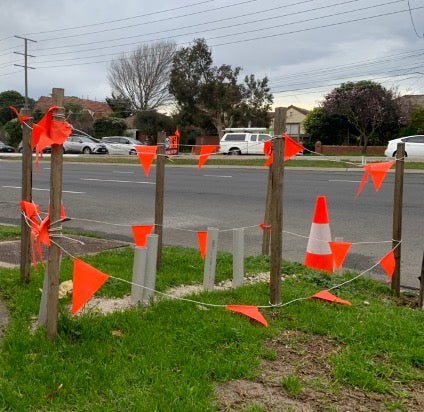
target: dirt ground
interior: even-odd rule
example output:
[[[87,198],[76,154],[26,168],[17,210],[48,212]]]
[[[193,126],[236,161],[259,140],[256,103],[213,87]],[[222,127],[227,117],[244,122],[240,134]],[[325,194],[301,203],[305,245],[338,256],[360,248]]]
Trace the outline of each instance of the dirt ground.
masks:
[[[274,360],[262,359],[260,367],[260,375],[254,380],[236,380],[217,384],[215,388],[219,411],[241,411],[255,406],[267,411],[298,411],[302,412],[317,411],[420,411],[424,411],[424,389],[421,384],[407,385],[397,384],[396,392],[408,392],[410,397],[398,397],[394,395],[365,392],[357,388],[342,387],[334,382],[331,377],[331,369],[327,358],[341,348],[338,344],[324,337],[307,335],[298,331],[285,331],[266,343],[266,347],[277,355]],[[282,379],[294,376],[300,381],[300,393],[292,393],[283,386]]]

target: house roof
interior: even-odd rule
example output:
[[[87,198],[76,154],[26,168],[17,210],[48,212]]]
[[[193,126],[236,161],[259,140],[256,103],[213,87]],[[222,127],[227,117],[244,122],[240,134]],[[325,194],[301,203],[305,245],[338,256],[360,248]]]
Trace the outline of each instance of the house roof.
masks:
[[[77,97],[71,96],[64,96],[64,103],[73,103],[80,104],[83,108],[85,110],[89,111],[92,115],[94,120],[101,118],[112,113],[112,110],[107,103],[85,99],[81,99]],[[52,106],[52,98],[49,96],[41,96],[36,103],[34,108],[46,112],[48,108]]]
[[[291,109],[291,108],[305,115],[307,115],[309,112],[309,110],[297,107],[298,106],[291,105],[286,109]]]

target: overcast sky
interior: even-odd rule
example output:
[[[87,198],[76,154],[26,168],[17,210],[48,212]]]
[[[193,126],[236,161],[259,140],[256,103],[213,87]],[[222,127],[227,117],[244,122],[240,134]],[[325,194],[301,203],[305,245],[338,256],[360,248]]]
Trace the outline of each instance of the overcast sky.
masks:
[[[2,15],[0,29],[0,91],[17,90],[24,95],[24,70],[14,64],[23,64],[24,57],[13,52],[24,52],[24,41],[12,36],[19,35],[38,41],[28,43],[28,63],[36,70],[29,70],[29,96],[35,99],[50,94],[53,87],[65,88],[65,95],[101,100],[112,94],[106,76],[110,61],[142,44],[162,40],[174,40],[179,47],[187,47],[194,38],[204,37],[211,48],[215,65],[226,64],[243,67],[242,76],[253,73],[258,78],[268,76],[276,107],[292,105],[311,109],[322,100],[324,95],[345,81],[371,79],[381,83],[388,88],[397,88],[401,94],[424,94],[424,0],[201,0],[165,0],[154,2],[150,0],[37,0],[1,0]]]

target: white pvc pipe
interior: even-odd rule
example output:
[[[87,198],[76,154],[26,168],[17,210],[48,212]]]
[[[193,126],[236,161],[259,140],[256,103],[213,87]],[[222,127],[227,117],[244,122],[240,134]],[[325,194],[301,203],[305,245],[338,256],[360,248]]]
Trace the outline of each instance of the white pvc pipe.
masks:
[[[207,242],[207,246],[205,258],[204,263],[204,273],[203,286],[204,290],[211,291],[214,289],[215,276],[216,266],[216,260],[217,250],[218,236],[219,230],[216,228],[208,228]]]
[[[238,228],[233,230],[233,274],[232,287],[235,288],[243,285],[244,275],[244,228]]]
[[[136,246],[134,250],[133,275],[132,273],[131,299],[133,304],[138,304],[142,303],[143,295],[143,288],[137,285],[144,286],[146,270],[147,250],[145,247]]]
[[[146,304],[150,303],[150,300],[153,298],[156,280],[156,267],[158,251],[159,239],[159,235],[155,234],[151,234],[147,236],[147,251],[146,272],[144,284],[146,287],[143,292],[143,303]]]

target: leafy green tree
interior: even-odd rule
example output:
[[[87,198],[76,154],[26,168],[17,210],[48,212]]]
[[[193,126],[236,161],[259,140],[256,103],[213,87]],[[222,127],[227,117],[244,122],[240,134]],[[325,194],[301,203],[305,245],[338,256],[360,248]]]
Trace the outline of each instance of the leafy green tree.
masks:
[[[393,91],[386,89],[379,84],[372,81],[364,80],[363,81],[342,83],[341,86],[335,89],[326,96],[322,104],[322,108],[330,114],[335,114],[346,117],[351,125],[358,131],[362,148],[362,154],[365,154],[369,140],[378,130],[386,125],[398,124],[401,116],[400,106]]]
[[[131,105],[131,100],[123,95],[121,94],[115,94],[113,91],[111,97],[106,97],[106,102],[113,111],[113,116],[116,117],[125,118],[131,116],[133,112]]]
[[[135,125],[140,132],[144,134],[148,137],[150,142],[156,142],[157,138],[157,132],[164,130],[168,135],[172,135],[175,131],[176,127],[175,123],[172,118],[164,114],[157,112],[153,110],[147,111],[141,111],[136,113]]]
[[[237,80],[240,70],[239,66],[233,69],[230,65],[213,66],[211,52],[204,39],[196,39],[192,47],[183,48],[176,53],[173,62],[169,90],[175,97],[186,124],[195,124],[195,121],[203,117],[208,117],[221,136],[223,128],[232,125],[236,111],[242,101],[242,89]]]
[[[100,138],[106,136],[122,136],[126,132],[127,126],[124,120],[120,118],[106,116],[102,118],[96,120],[93,125],[95,137]]]
[[[6,142],[7,140],[7,143],[15,147],[17,147],[19,143],[22,139],[22,128],[18,119],[16,118],[7,122],[3,127],[7,137]]]
[[[400,128],[399,132],[401,136],[405,136],[419,134],[424,134],[424,107],[416,105],[412,107],[412,109],[408,119],[404,127]]]
[[[316,107],[307,114],[304,123],[305,132],[309,135],[312,142],[320,141],[324,144],[340,145],[344,143],[348,143],[348,136],[351,134],[355,134],[355,129],[351,126],[345,117],[328,113],[321,107]]]
[[[18,92],[13,90],[9,90],[0,93],[0,125],[3,125],[14,118],[15,118],[15,114],[9,109],[9,106],[14,106],[19,111],[23,107],[25,102],[25,98]],[[33,102],[32,98],[31,100],[32,104]]]

